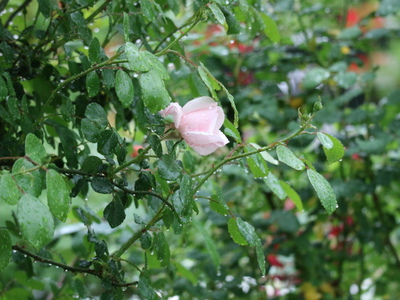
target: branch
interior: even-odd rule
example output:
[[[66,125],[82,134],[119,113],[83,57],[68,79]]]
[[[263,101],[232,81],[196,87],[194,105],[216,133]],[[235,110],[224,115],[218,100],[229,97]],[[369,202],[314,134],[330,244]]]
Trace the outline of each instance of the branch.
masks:
[[[67,265],[47,258],[42,257],[31,252],[27,250],[23,247],[17,245],[13,245],[12,248],[14,250],[22,253],[32,258],[36,261],[37,261],[48,264],[57,266],[65,270],[66,271],[70,271],[76,273],[81,273],[90,274],[97,277],[100,279],[107,277],[103,275],[101,270],[88,269],[84,268],[76,267]],[[112,285],[118,287],[129,287],[127,286],[137,285],[138,283],[137,281],[128,283],[116,281],[112,281]]]

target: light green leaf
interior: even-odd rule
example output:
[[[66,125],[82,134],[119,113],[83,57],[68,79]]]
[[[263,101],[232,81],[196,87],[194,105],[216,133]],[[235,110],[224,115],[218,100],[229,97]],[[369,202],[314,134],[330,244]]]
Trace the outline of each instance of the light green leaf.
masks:
[[[216,3],[209,3],[208,6],[216,19],[218,22],[219,23],[224,26],[225,30],[228,30],[228,26],[224,15],[223,13]]]
[[[37,249],[39,249],[51,241],[54,233],[54,224],[53,217],[48,207],[42,203],[39,199],[31,195],[26,193],[21,198],[18,204],[17,213],[17,218],[20,225],[21,230],[23,238],[31,244]]]
[[[266,151],[261,151],[260,154],[264,159],[266,161],[272,164],[277,165],[279,164],[279,161],[277,160]],[[256,150],[263,148],[261,146],[255,143],[250,143],[248,144]]]
[[[174,264],[174,265],[176,268],[177,274],[181,277],[183,277],[187,279],[194,285],[195,285],[198,283],[198,279],[196,275],[193,272],[182,266],[179,262],[175,261]]]
[[[8,230],[4,229],[0,229],[0,274],[7,266],[11,258],[12,248],[12,243],[11,238],[8,232]]]
[[[263,158],[260,153],[257,153],[250,156],[246,157],[247,162],[250,170],[255,178],[261,178],[266,177],[269,171],[268,168],[266,161]],[[254,151],[251,146],[246,146],[244,150],[245,150],[245,154],[249,152]]]
[[[399,12],[400,10],[400,2],[397,0],[382,0],[378,9],[377,14],[384,16],[386,16],[390,14],[394,14]]]
[[[234,242],[240,245],[248,245],[247,241],[246,240],[240,232],[237,224],[235,219],[234,218],[230,218],[228,222],[228,230],[230,235]]]
[[[138,47],[132,43],[128,41],[125,45],[125,53],[129,63],[131,70],[141,72],[147,72],[149,71],[151,67],[150,63],[142,53],[144,51],[139,51]]]
[[[14,164],[12,169],[12,173],[17,184],[24,192],[32,195],[37,197],[42,193],[43,183],[42,178],[37,166],[26,160],[22,158],[17,160]]]
[[[47,155],[47,153],[40,139],[35,136],[34,134],[30,133],[26,136],[25,143],[25,155],[27,156],[33,161],[39,164],[45,163]]]
[[[254,227],[250,224],[247,222],[242,220],[242,219],[238,217],[237,216],[236,221],[239,231],[249,245],[255,247],[260,240],[255,231]]]
[[[276,23],[272,18],[267,15],[263,13],[260,13],[262,19],[264,24],[264,32],[269,39],[274,43],[278,43],[280,40],[280,33]]]
[[[130,106],[132,104],[134,95],[134,88],[132,80],[130,76],[122,70],[121,69],[117,71],[115,81],[115,87],[116,93],[120,101],[125,108]]]
[[[124,12],[123,15],[123,26],[124,36],[125,42],[129,42],[130,38],[129,39],[130,29],[130,25],[129,16],[128,14]]]
[[[211,238],[209,231],[204,228],[203,224],[196,219],[193,220],[193,225],[194,225],[198,233],[203,237],[205,244],[206,248],[208,251],[212,259],[213,263],[217,270],[218,268],[219,270],[221,259],[219,253],[218,253],[215,241]]]
[[[142,73],[139,78],[143,99],[145,106],[149,109],[151,113],[156,113],[168,106],[171,100],[170,96],[168,92],[165,87],[164,82],[156,71],[153,70],[146,73]]]
[[[334,146],[330,149],[326,148],[328,147],[323,146],[323,148],[329,164],[336,162],[341,160],[345,153],[345,149],[341,142],[337,139],[331,135],[327,134],[324,135],[329,138],[333,145]]]
[[[93,97],[97,95],[99,91],[100,87],[100,80],[95,70],[86,75],[86,87],[88,94],[89,97]]]
[[[264,250],[262,246],[261,240],[258,240],[257,244],[255,245],[256,251],[257,261],[261,271],[263,277],[264,275],[265,277],[266,270],[266,266]]]
[[[307,175],[309,179],[309,180],[317,194],[323,206],[329,214],[331,214],[336,210],[337,206],[337,204],[336,197],[332,188],[326,179],[321,175],[315,171],[310,169],[307,170]]]
[[[242,140],[239,132],[231,122],[226,118],[225,117],[224,124],[224,128],[225,126],[224,133],[227,135],[233,138],[234,138],[237,143],[242,143]]]
[[[19,189],[16,182],[13,178],[11,174],[3,174],[0,180],[0,199],[1,199],[5,202],[10,205],[14,205],[18,203],[18,201],[22,195],[22,193]]]
[[[283,189],[287,195],[288,199],[289,197],[295,205],[298,211],[300,211],[300,212],[304,210],[302,201],[299,195],[298,194],[290,185],[283,181],[280,181],[280,184]]]
[[[64,223],[66,219],[68,214],[70,204],[70,189],[66,181],[63,176],[54,170],[50,169],[46,174],[47,198],[49,208],[53,215]]]
[[[280,145],[278,146],[277,147],[277,154],[279,161],[280,161],[288,165],[288,166],[297,170],[304,170],[305,166],[303,162],[288,148],[284,146]]]
[[[333,143],[329,137],[323,133],[319,132],[317,132],[317,137],[319,141],[320,141],[323,146],[324,147],[329,150],[333,148]]]
[[[284,200],[286,197],[287,196],[286,193],[282,187],[279,180],[277,178],[272,172],[269,172],[267,177],[263,179],[265,180],[264,181],[269,188],[280,200]]]
[[[303,81],[303,85],[305,89],[313,89],[315,88],[327,79],[329,78],[330,74],[330,72],[320,67],[317,67],[307,72]]]

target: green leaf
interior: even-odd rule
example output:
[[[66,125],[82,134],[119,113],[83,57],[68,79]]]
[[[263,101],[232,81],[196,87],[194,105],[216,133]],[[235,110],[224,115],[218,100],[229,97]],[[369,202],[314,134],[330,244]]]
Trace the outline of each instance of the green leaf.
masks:
[[[175,261],[174,264],[174,265],[176,268],[177,274],[181,277],[188,279],[193,285],[196,285],[198,283],[198,279],[196,275],[191,271],[186,268],[179,263],[180,262]]]
[[[218,22],[219,23],[224,26],[225,30],[228,30],[228,25],[226,21],[225,17],[223,13],[216,3],[209,3],[207,6],[209,7],[215,18]]]
[[[277,147],[277,154],[279,161],[280,161],[288,165],[288,166],[297,170],[304,170],[305,166],[303,162],[298,158],[295,155],[290,149],[284,146],[280,145],[278,146]]]
[[[168,92],[165,87],[164,82],[160,76],[158,72],[153,70],[146,73],[142,73],[139,78],[144,105],[149,109],[151,113],[156,113],[168,106],[171,100],[171,98]]]
[[[52,8],[51,5],[53,2],[50,0],[38,0],[39,7],[39,11],[42,13],[45,18],[49,18],[50,17]]]
[[[99,128],[103,129],[107,127],[109,123],[108,122],[107,115],[103,107],[96,103],[90,103],[87,107],[85,112],[85,116],[90,120],[96,124]]]
[[[93,64],[96,63],[100,63],[101,61],[101,48],[99,40],[95,37],[96,38],[93,38],[89,46],[88,55],[89,53],[89,59]]]
[[[377,14],[379,15],[386,16],[390,14],[395,14],[399,12],[400,10],[400,2],[396,0],[382,0],[378,9]]]
[[[269,172],[267,164],[259,152],[250,156],[246,157],[247,162],[250,170],[255,178],[262,178],[266,176]],[[246,146],[245,149],[245,153],[249,152],[254,151],[251,146]]]
[[[84,136],[89,142],[96,143],[98,140],[100,136],[101,130],[102,130],[98,124],[94,122],[87,118],[83,118],[81,122],[81,129]]]
[[[151,146],[153,150],[158,157],[161,157],[163,153],[162,146],[160,140],[160,139],[157,135],[153,134],[149,136],[148,141],[148,142]]]
[[[209,231],[205,228],[203,224],[196,219],[193,220],[193,225],[194,225],[199,235],[203,237],[205,244],[207,250],[210,255],[214,265],[217,269],[219,269],[221,261],[221,259],[219,253],[218,253],[215,241],[211,238]]]
[[[25,155],[27,156],[33,161],[39,164],[44,163],[45,163],[47,155],[47,153],[40,139],[38,138],[33,134],[29,133],[26,137],[25,142]]]
[[[138,290],[139,292],[145,299],[150,300],[159,299],[158,295],[156,294],[154,290],[151,286],[150,281],[145,272],[141,272],[139,277]]]
[[[345,29],[341,32],[340,33],[337,38],[340,40],[354,40],[362,36],[363,34],[363,33],[359,27],[360,26],[354,26]]]
[[[12,176],[11,174],[3,174],[0,180],[0,199],[1,199],[5,202],[10,205],[15,205],[19,202],[18,201],[22,195],[22,193],[19,189],[16,182]]]
[[[0,274],[7,266],[11,258],[12,248],[12,241],[7,229],[0,229]]]
[[[320,141],[323,146],[324,147],[329,150],[333,148],[334,147],[333,143],[329,137],[323,133],[319,132],[317,132],[317,137],[319,141]]]
[[[130,69],[134,71],[142,72],[146,72],[150,71],[151,67],[151,65],[149,61],[143,54],[144,51],[139,51],[138,47],[132,43],[128,41],[125,45],[125,53],[129,63]]]
[[[225,126],[224,133],[227,135],[233,138],[234,138],[237,143],[242,143],[242,140],[239,132],[231,122],[226,118],[225,117],[224,124],[224,128]]]
[[[110,69],[107,69],[105,68],[101,70],[103,81],[108,89],[110,89],[115,86],[115,81],[114,70]]]
[[[106,194],[111,194],[114,188],[113,184],[106,178],[101,176],[94,176],[91,182],[91,187],[92,185],[93,190],[99,193]]]
[[[192,182],[191,177],[186,174],[184,174],[180,182],[180,189],[173,194],[172,198],[172,202],[177,214],[181,217],[185,217],[189,215],[190,215],[193,205],[192,190]]]
[[[331,164],[333,163],[341,160],[345,153],[345,149],[341,142],[337,139],[331,135],[327,134],[325,134],[331,141],[333,144],[333,148],[329,149],[324,146],[323,148],[329,164]]]
[[[54,233],[54,224],[53,217],[48,207],[42,203],[39,199],[27,193],[21,197],[21,198],[18,204],[17,211],[17,218],[20,225],[21,230],[23,238],[31,244],[37,249],[39,249],[51,241]]]
[[[100,80],[98,76],[96,71],[92,71],[86,75],[86,86],[88,94],[89,97],[93,97],[97,95],[99,91],[100,87]]]
[[[256,245],[255,245],[257,260],[259,266],[263,277],[264,276],[265,276],[266,271],[266,267],[265,256],[261,241],[260,239]]]
[[[99,157],[95,156],[88,156],[83,162],[81,166],[81,171],[85,173],[92,174],[94,174],[98,172],[100,164],[101,166],[103,162],[102,161]]]
[[[24,192],[32,195],[37,197],[42,193],[43,183],[42,178],[37,166],[26,160],[22,158],[17,160],[14,164],[12,169],[12,173],[17,184]]]
[[[111,228],[114,228],[120,225],[124,221],[126,216],[124,208],[121,201],[118,197],[115,197],[113,201],[108,204],[105,208],[103,214],[104,217],[108,222]]]
[[[315,88],[327,79],[329,78],[330,74],[330,72],[320,67],[317,67],[307,72],[303,81],[303,85],[305,89],[313,89]]]
[[[236,129],[238,126],[238,119],[239,121],[238,113],[235,102],[234,103],[234,98],[225,87],[221,82],[220,85],[226,94],[231,105],[231,107],[234,113],[234,125]]]
[[[279,164],[278,160],[277,160],[266,151],[261,151],[260,154],[266,162],[268,162],[272,164],[277,165]],[[255,143],[249,143],[249,147],[250,146],[254,148],[254,150],[259,150],[257,149],[263,148],[261,146]]]
[[[161,264],[161,265],[165,267],[169,265],[170,261],[170,252],[169,245],[167,241],[163,232],[159,232],[154,235],[154,246],[158,261],[159,260]]]
[[[309,180],[317,194],[323,206],[329,214],[331,214],[336,210],[337,206],[337,204],[336,197],[332,188],[326,179],[321,175],[315,171],[310,169],[307,170],[307,175],[309,179]]]
[[[150,234],[146,231],[147,232],[144,232],[140,238],[141,247],[145,250],[150,248],[152,244],[152,238]]]
[[[290,198],[295,205],[298,211],[302,212],[304,210],[302,201],[299,195],[298,194],[290,185],[283,181],[280,181],[280,184],[283,189],[285,192],[288,198]]]
[[[115,88],[117,96],[120,101],[125,108],[130,106],[132,104],[134,96],[134,88],[132,80],[129,75],[122,70],[121,69],[117,71],[115,81]]]
[[[176,180],[181,174],[181,169],[180,167],[172,157],[172,156],[168,154],[163,154],[160,159],[156,161],[155,165],[158,169],[158,173],[159,173],[161,177],[167,180]]]
[[[66,181],[63,176],[56,171],[50,169],[46,174],[47,198],[49,208],[53,215],[57,218],[64,223],[67,217],[70,205],[70,189]]]
[[[237,216],[236,221],[239,231],[244,238],[250,246],[256,246],[259,242],[260,240],[255,231],[254,227],[250,224],[247,222],[242,220],[242,219],[238,217]]]
[[[113,130],[106,130],[102,131],[98,140],[97,151],[101,154],[105,155],[109,155],[112,154],[118,143],[118,138],[116,134]]]
[[[125,42],[129,42],[130,38],[129,39],[130,30],[130,26],[129,15],[127,13],[123,12],[123,26],[124,38]]]
[[[276,23],[272,18],[267,15],[263,13],[260,13],[260,15],[264,24],[264,32],[269,39],[274,43],[278,43],[279,42],[281,38],[279,30]]]
[[[225,216],[229,213],[229,208],[227,204],[225,202],[222,197],[222,194],[220,189],[217,185],[216,187],[216,191],[217,190],[216,194],[211,197],[210,205],[211,209],[212,209],[218,213]]]
[[[1,75],[0,78],[0,101],[4,100],[4,98],[5,100],[8,94],[8,90],[7,85],[3,78],[2,77]]]
[[[353,72],[341,72],[337,74],[336,74],[333,79],[337,82],[338,86],[342,87],[343,88],[348,89],[354,85],[356,83],[357,79],[357,74]]]
[[[228,230],[230,235],[234,242],[240,245],[248,245],[247,241],[246,240],[243,236],[239,230],[239,228],[235,219],[234,218],[230,218],[228,222]]]
[[[285,200],[287,195],[286,194],[286,193],[282,187],[279,180],[278,181],[277,177],[271,172],[270,171],[266,178],[264,178],[264,181],[271,191],[281,200]]]

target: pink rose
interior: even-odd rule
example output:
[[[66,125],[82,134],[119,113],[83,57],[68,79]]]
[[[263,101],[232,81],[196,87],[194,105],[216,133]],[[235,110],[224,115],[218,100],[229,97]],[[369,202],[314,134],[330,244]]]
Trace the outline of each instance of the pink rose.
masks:
[[[213,152],[220,147],[226,145],[229,141],[225,135],[219,130],[224,121],[224,114],[222,108],[218,106],[216,102],[211,98],[207,96],[203,96],[192,100],[187,103],[182,107],[176,103],[172,103],[165,109],[159,112],[164,117],[171,115],[174,120],[174,125],[188,145],[201,155],[207,155]]]

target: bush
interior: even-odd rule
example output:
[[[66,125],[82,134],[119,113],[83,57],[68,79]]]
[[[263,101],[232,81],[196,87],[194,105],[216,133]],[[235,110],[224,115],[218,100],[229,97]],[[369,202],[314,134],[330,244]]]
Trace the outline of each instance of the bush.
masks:
[[[395,0],[363,1],[352,4],[327,1],[204,1],[141,0],[137,1],[16,1],[1,2],[0,45],[0,198],[1,202],[0,245],[0,294],[3,299],[124,299],[266,299],[337,299],[357,297],[397,299],[400,261],[398,255],[399,179],[399,77],[390,65],[398,62],[399,6]]]

